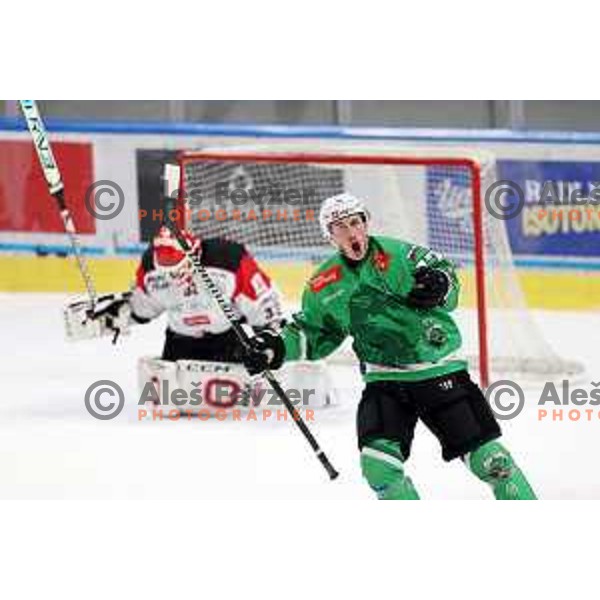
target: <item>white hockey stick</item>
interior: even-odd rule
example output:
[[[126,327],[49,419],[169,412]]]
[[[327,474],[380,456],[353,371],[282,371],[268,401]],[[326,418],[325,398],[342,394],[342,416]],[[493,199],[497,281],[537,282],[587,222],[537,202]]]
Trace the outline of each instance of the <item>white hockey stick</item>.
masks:
[[[69,237],[78,266],[88,293],[91,311],[96,306],[97,294],[86,261],[81,249],[81,243],[70,211],[66,205],[64,194],[64,186],[59,169],[53,154],[47,132],[35,101],[31,100],[20,100],[19,102],[27,123],[50,193],[57,201],[64,228]]]

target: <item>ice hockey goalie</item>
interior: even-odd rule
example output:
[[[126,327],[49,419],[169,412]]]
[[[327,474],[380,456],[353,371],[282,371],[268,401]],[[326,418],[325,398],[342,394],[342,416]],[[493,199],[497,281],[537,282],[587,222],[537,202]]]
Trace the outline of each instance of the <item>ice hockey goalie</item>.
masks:
[[[145,356],[138,360],[138,380],[141,392],[152,381],[157,391],[154,401],[167,405],[162,390],[176,388],[192,392],[197,385],[204,389],[203,407],[213,409],[233,407],[225,394],[218,398],[208,391],[214,390],[214,382],[227,383],[238,399],[240,389],[254,389],[257,383],[248,373],[248,357],[230,324],[213,298],[195,278],[191,262],[169,229],[162,227],[142,256],[137,268],[134,289],[125,293],[105,295],[99,298],[91,313],[88,303],[80,300],[69,304],[65,312],[68,338],[75,339],[89,338],[121,331],[126,332],[131,324],[145,324],[166,313],[167,324],[161,357]],[[283,315],[280,296],[273,282],[244,245],[217,238],[200,239],[184,231],[187,243],[201,260],[211,278],[228,300],[251,335],[278,340],[276,333],[283,325]],[[329,406],[332,400],[331,384],[322,365],[311,363],[298,363],[280,373],[287,389],[311,389],[310,406]]]
[[[191,263],[172,234],[166,227],[162,227],[143,256],[137,270],[135,287],[129,301],[131,318],[138,323],[148,322],[166,311],[168,324],[162,358],[173,361],[182,359],[208,360],[240,363],[241,359],[240,345],[229,323],[207,291],[195,284]],[[219,239],[201,240],[186,232],[187,240],[193,251],[199,255],[210,276],[237,310],[242,320],[255,329],[278,327],[282,319],[280,297],[270,279],[243,245]]]

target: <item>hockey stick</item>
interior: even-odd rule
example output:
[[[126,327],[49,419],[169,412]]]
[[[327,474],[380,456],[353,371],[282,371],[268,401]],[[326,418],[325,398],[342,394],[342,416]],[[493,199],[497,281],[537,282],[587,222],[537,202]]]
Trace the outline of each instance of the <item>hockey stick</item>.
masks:
[[[170,229],[193,266],[194,274],[199,276],[205,288],[217,303],[232,327],[239,340],[245,348],[251,348],[251,339],[240,323],[239,317],[231,305],[211,278],[206,269],[201,263],[200,257],[196,254],[191,252],[190,246],[175,223],[166,220],[165,224]],[[327,472],[331,480],[335,479],[339,474],[332,465],[299,413],[293,406],[277,379],[268,368],[262,374],[267,380],[288,411],[292,416],[294,421],[312,448],[315,454]]]
[[[85,258],[82,253],[80,242],[71,213],[66,204],[64,193],[64,186],[58,166],[54,158],[47,132],[36,104],[35,100],[20,100],[19,102],[27,123],[48,187],[50,195],[56,199],[65,230],[69,237],[78,266],[86,287],[90,302],[90,310],[94,309],[97,299],[97,294]]]

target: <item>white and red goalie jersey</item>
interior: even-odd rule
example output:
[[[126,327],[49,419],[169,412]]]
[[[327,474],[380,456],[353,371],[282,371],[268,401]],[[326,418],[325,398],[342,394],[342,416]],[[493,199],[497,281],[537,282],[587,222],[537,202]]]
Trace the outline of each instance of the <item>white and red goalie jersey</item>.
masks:
[[[150,246],[143,255],[137,270],[135,287],[130,300],[131,314],[135,321],[146,322],[167,311],[168,328],[181,335],[193,337],[222,333],[230,329],[230,325],[213,298],[201,285],[194,282],[191,263],[167,227],[162,227]],[[193,251],[200,255],[201,261],[211,278],[248,324],[254,327],[277,326],[283,319],[280,298],[271,280],[244,246],[240,244],[220,239],[199,240],[186,232],[186,238]]]

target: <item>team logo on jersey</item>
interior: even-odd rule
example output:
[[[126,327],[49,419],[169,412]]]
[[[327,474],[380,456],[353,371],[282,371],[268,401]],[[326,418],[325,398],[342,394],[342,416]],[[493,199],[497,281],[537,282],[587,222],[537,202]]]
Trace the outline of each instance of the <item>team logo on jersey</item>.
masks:
[[[425,329],[424,334],[425,338],[427,342],[436,347],[440,347],[447,343],[448,339],[448,335],[446,331],[440,326],[431,320],[424,320],[423,325]]]
[[[378,270],[383,271],[387,271],[390,263],[390,255],[385,253],[381,251],[379,251],[374,254],[373,260],[374,264]]]
[[[315,276],[310,283],[310,288],[312,292],[317,293],[329,285],[342,279],[342,270],[340,265],[336,265]]]

